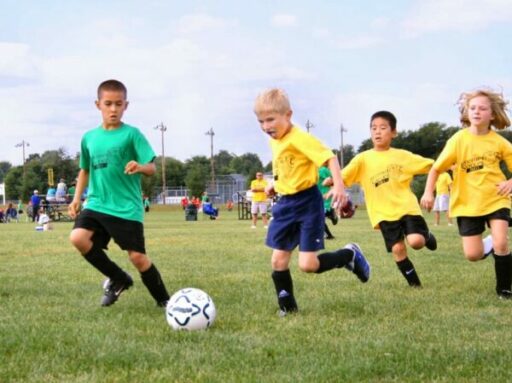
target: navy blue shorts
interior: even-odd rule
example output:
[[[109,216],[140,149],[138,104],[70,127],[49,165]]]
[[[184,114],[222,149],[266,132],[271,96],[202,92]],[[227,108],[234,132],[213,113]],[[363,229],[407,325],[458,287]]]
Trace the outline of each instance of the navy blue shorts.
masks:
[[[291,251],[299,245],[299,251],[317,251],[324,248],[324,228],[325,220],[323,204],[323,198],[317,186],[315,186],[292,195],[282,196],[272,208],[272,219],[268,231],[266,241],[266,245],[277,250]]]
[[[97,246],[106,249],[111,238],[117,243],[122,250],[131,251],[135,251],[146,254],[143,226],[141,222],[125,219],[87,209],[83,209],[80,213],[75,221],[73,229],[77,228],[81,228],[93,231],[92,241]]]

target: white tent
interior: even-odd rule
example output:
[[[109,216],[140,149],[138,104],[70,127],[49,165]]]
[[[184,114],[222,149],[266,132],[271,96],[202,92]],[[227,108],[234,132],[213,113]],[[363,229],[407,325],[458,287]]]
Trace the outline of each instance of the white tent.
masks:
[[[3,203],[4,206],[6,204],[5,195],[5,185],[6,184],[2,183],[0,185],[0,195],[2,195]]]

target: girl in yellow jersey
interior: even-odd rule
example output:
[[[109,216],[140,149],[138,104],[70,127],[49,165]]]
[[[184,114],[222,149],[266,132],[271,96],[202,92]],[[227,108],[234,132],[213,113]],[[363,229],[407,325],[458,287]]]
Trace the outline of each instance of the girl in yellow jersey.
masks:
[[[445,212],[449,226],[452,226],[452,220],[449,213],[449,209],[450,187],[452,183],[452,180],[448,172],[443,172],[445,173],[440,174],[435,186],[436,195],[433,208],[435,219],[435,224],[437,227],[440,223],[441,212]]]
[[[512,191],[512,180],[507,180],[500,168],[500,162],[504,161],[508,169],[512,169],[512,144],[490,128],[501,130],[511,125],[505,110],[507,104],[502,95],[490,90],[480,89],[475,91],[463,93],[459,101],[462,129],[450,138],[430,171],[421,204],[427,209],[431,209],[434,201],[433,194],[434,186],[439,175],[455,165],[450,201],[450,215],[456,217],[465,257],[471,261],[477,261],[485,258],[492,252],[486,253],[482,239],[486,224],[490,227],[492,238],[492,245],[495,262],[496,290],[499,297],[508,299],[512,297],[511,287],[512,281],[512,259],[508,243],[508,225],[510,214],[510,202],[509,195]]]
[[[431,250],[435,250],[437,246],[436,239],[429,230],[427,224],[422,216],[421,210],[416,197],[411,190],[410,185],[414,175],[427,173],[434,161],[401,149],[392,148],[391,143],[397,132],[396,126],[397,122],[396,118],[390,111],[378,111],[372,115],[370,129],[373,148],[356,155],[342,173],[343,180],[347,186],[358,182],[364,190],[367,210],[372,226],[376,229],[380,229],[388,252],[391,252],[398,268],[411,287],[420,287],[421,283],[414,266],[407,253],[406,243],[414,249],[420,249],[425,246]]]
[[[326,164],[332,174],[333,185],[330,191],[326,193],[325,198],[332,198],[334,208],[339,208],[346,202],[347,198],[341,178],[339,165],[334,153],[317,139],[292,124],[291,120],[292,112],[287,95],[281,89],[270,89],[260,94],[256,100],[254,110],[262,130],[272,138],[271,145],[273,156],[273,167],[274,183],[267,188],[266,192],[271,195],[275,190],[281,197],[272,209],[273,218],[268,229],[266,244],[273,249],[271,265],[273,270],[272,275],[281,316],[299,310],[293,292],[293,285],[289,267],[292,251],[299,245],[299,267],[302,271],[310,273],[320,273],[336,268],[344,267],[355,273],[362,282],[368,281],[370,274],[370,267],[358,245],[351,243],[343,248],[333,252],[318,253],[324,246],[324,225],[325,221],[322,195],[317,186],[319,167]]]

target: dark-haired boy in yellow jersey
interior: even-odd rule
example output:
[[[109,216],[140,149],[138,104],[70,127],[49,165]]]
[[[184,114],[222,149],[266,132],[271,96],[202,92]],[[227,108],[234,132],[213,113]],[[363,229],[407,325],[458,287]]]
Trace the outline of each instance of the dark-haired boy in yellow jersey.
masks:
[[[434,161],[401,149],[390,148],[392,140],[396,135],[396,117],[388,111],[380,111],[372,114],[370,129],[374,148],[356,155],[342,172],[343,181],[348,186],[358,182],[364,190],[367,210],[372,226],[376,229],[380,229],[384,239],[387,251],[391,252],[398,267],[410,286],[419,287],[421,283],[413,264],[408,257],[406,243],[414,249],[420,249],[425,246],[431,250],[435,250],[437,246],[435,238],[430,232],[424,219],[417,199],[409,187],[414,175],[427,173],[431,167]]]
[[[266,244],[273,249],[272,256],[272,277],[275,287],[281,316],[298,310],[293,291],[293,285],[289,267],[292,251],[299,245],[299,269],[309,273],[320,273],[336,268],[344,267],[355,273],[362,282],[368,281],[370,274],[370,266],[364,257],[358,245],[351,243],[343,248],[333,252],[318,253],[324,246],[324,218],[323,199],[317,185],[319,167],[326,164],[332,173],[333,185],[324,198],[332,198],[334,208],[340,207],[346,202],[347,198],[341,178],[339,165],[334,153],[317,139],[292,124],[291,120],[292,112],[287,95],[281,89],[270,89],[260,94],[256,100],[254,110],[262,130],[272,138],[271,145],[273,156],[273,167],[274,183],[267,188],[267,193],[271,194],[275,191],[280,194],[280,198],[272,209],[273,218],[268,229]]]

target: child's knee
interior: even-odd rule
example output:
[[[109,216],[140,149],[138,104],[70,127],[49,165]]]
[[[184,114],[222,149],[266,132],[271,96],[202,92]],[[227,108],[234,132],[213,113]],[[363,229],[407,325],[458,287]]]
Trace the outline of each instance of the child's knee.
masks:
[[[151,262],[149,258],[146,254],[134,251],[129,253],[130,259],[132,263],[139,271],[143,271],[148,269],[151,265]]]
[[[319,265],[318,261],[314,262],[313,262],[309,260],[307,261],[299,261],[299,265],[298,265],[300,270],[307,273],[314,273],[318,270],[319,266]]]
[[[83,233],[79,230],[72,230],[69,237],[71,244],[83,254],[85,254],[89,251],[92,246],[91,240]]]
[[[424,236],[419,234],[412,234],[408,236],[407,237],[407,242],[411,248],[415,249],[416,250],[420,249],[425,246],[426,241]]]

